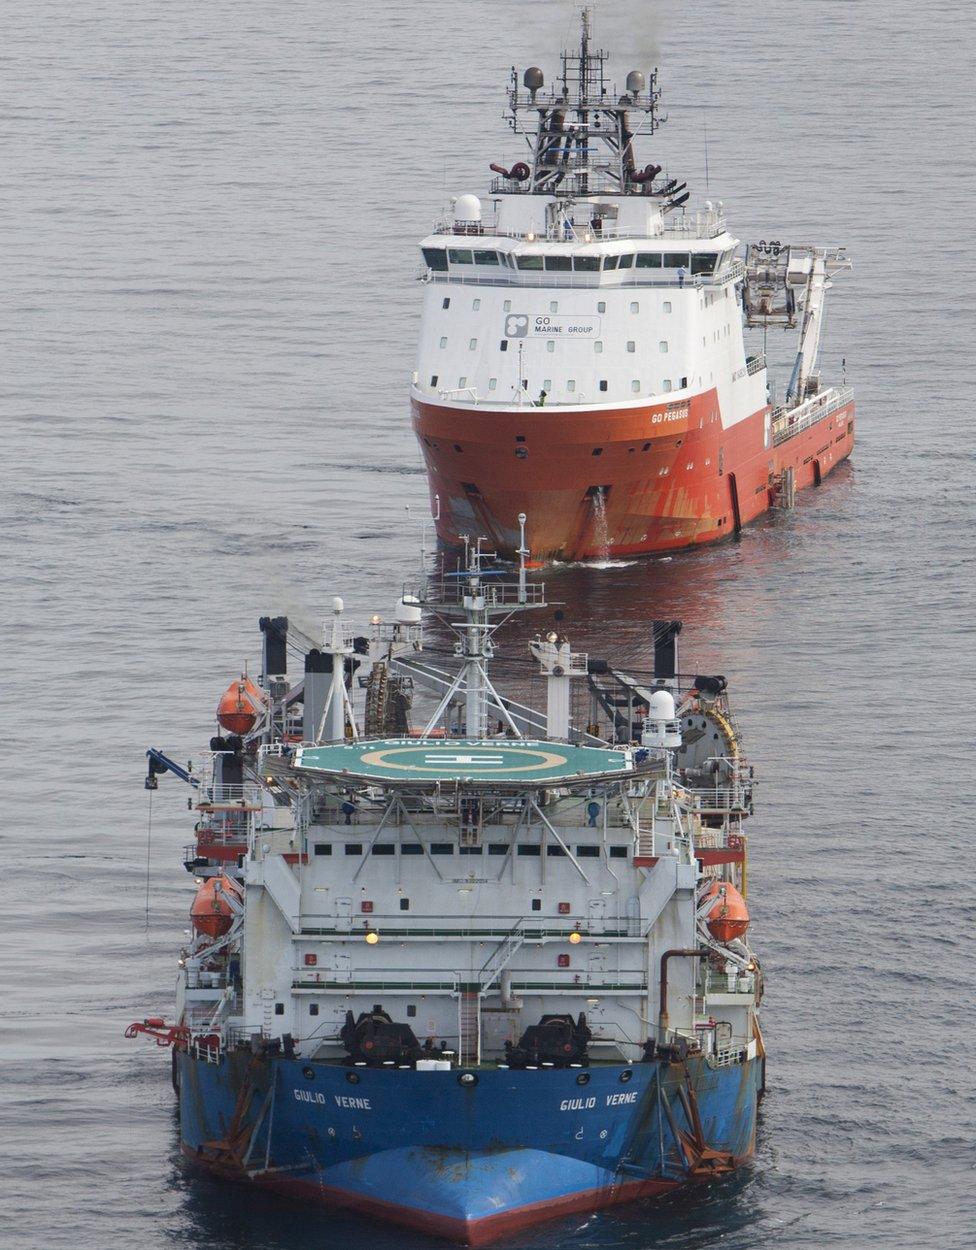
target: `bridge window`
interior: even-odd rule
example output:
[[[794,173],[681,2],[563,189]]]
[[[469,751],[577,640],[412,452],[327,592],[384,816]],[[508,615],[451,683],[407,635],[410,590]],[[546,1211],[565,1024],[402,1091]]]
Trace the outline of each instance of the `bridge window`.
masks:
[[[511,311],[512,304],[511,300],[505,300],[503,303],[503,311],[507,312]]]
[[[686,253],[664,253],[664,267],[674,269],[681,268],[688,269],[690,265],[690,254]]]
[[[636,267],[641,268],[651,268],[658,269],[662,268],[662,254],[658,252],[656,253],[646,253],[642,252],[637,254],[636,263]]]
[[[476,298],[473,300],[472,307],[473,311],[479,311],[481,306],[481,302],[480,298]]]
[[[601,258],[598,256],[575,256],[573,259],[573,267],[576,272],[599,272]]]
[[[604,379],[599,381],[599,390],[602,392],[606,392],[608,389],[608,381]]]
[[[505,352],[508,350],[508,339],[503,339],[500,343],[500,351]]]
[[[603,352],[603,341],[594,341],[594,351],[599,354]]]
[[[619,261],[619,257],[612,255],[604,257],[604,270],[613,270],[617,269]]]
[[[450,307],[450,297],[445,297],[442,302],[442,308],[445,310]]]
[[[345,844],[344,851],[347,856],[352,855],[360,855],[362,852],[362,844]]]
[[[598,313],[606,313],[606,301],[598,301],[597,305],[597,309]]]
[[[445,249],[435,248],[423,248],[422,251],[425,262],[431,270],[439,272],[446,272],[448,267]]]
[[[638,302],[631,302],[630,307],[630,311],[633,315],[639,313],[640,306]]]
[[[548,271],[569,271],[572,267],[572,258],[568,255],[548,255],[544,258],[545,262],[545,269]]]
[[[667,353],[669,349],[668,341],[664,340],[659,342],[659,349],[661,353]]]
[[[314,849],[314,854],[317,856],[326,856],[332,854],[332,848],[331,844],[315,844]]]
[[[636,345],[635,341],[627,341],[626,347],[627,353],[635,353],[636,349]]]
[[[517,855],[524,857],[540,857],[540,847],[537,845],[519,845],[517,849]],[[539,901],[534,899],[534,902]]]
[[[558,313],[558,301],[551,301],[549,306],[550,310],[550,313]]]
[[[383,844],[381,843],[373,846],[372,850],[372,854],[378,856],[391,856],[395,854],[396,848],[394,843]]]
[[[477,338],[472,338],[469,342],[469,350],[473,351],[477,349]]]
[[[576,850],[576,854],[578,858],[594,858],[599,857],[600,849],[598,845],[585,844],[587,845],[577,845]]]
[[[445,349],[447,346],[447,336],[442,336],[439,341],[439,345],[441,349]]]
[[[546,346],[548,353],[554,353],[556,345],[554,339],[548,339]]]
[[[498,856],[507,854],[509,847],[507,843],[490,843],[488,847],[489,856]]]
[[[309,1016],[317,1016],[319,1013],[319,1003],[310,1003],[309,1008]]]
[[[567,392],[574,393],[576,389],[576,383],[575,379],[569,379],[567,382]]]
[[[671,380],[666,378],[663,381],[662,388],[665,393],[672,391],[672,384]]]
[[[489,391],[494,391],[497,386],[497,378],[490,378],[488,386]]]
[[[467,384],[467,380],[466,375],[458,378],[458,388],[461,389],[465,388]]]
[[[618,267],[620,269],[632,268],[634,264],[634,254],[632,253],[620,255]]]
[[[542,255],[521,255],[516,258],[517,262],[517,266],[519,270],[541,270],[545,267]]]
[[[631,381],[631,388],[632,392],[636,394],[639,393],[641,388],[639,379],[635,379]]]
[[[451,855],[453,852],[453,843],[438,843],[430,843],[430,851],[431,855]]]
[[[469,249],[448,249],[448,255],[449,259],[452,264],[469,264],[473,263],[472,251]]]
[[[420,855],[423,853],[423,849],[418,843],[406,843],[401,846],[401,855]]]
[[[713,274],[719,254],[713,253],[705,254],[693,254],[691,258],[691,274],[704,274],[708,275]]]
[[[430,384],[431,388],[436,387],[438,380],[438,375],[431,375]]]
[[[461,855],[482,855],[482,848],[479,846],[462,846],[458,848]]]
[[[671,301],[665,300],[663,303],[663,312],[666,314],[670,314],[672,311],[672,305]]]
[[[548,857],[564,857],[565,855],[563,848],[557,845],[547,846],[546,852]]]
[[[611,846],[609,849],[609,854],[611,858],[626,858],[628,854],[628,847],[620,845],[622,846]]]
[[[498,253],[494,251],[484,250],[474,250],[474,262],[477,264],[498,265],[499,261]]]

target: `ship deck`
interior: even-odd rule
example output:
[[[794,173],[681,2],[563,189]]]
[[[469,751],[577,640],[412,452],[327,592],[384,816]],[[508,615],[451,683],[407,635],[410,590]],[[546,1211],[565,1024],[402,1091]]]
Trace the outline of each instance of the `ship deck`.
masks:
[[[396,738],[363,740],[300,748],[294,766],[300,772],[338,780],[353,780],[393,786],[457,782],[524,787],[536,785],[565,785],[613,779],[635,771],[632,751],[597,748],[549,741],[524,740],[410,739]]]

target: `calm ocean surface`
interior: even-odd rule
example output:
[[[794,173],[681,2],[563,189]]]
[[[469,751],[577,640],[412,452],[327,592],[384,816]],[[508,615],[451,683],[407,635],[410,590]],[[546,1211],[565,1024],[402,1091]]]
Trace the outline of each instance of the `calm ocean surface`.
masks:
[[[21,1250],[199,1247],[209,1250],[428,1247],[424,1238],[193,1177],[180,1165],[167,1053],[121,1039],[129,1020],[168,1009],[192,885],[178,862],[190,828],[183,787],[165,780],[154,800],[150,929],[143,924],[147,819],[143,750],[151,744],[187,759],[208,742],[217,696],[245,659],[258,660],[257,616],[284,611],[313,632],[337,592],[357,617],[392,607],[394,588],[414,567],[426,491],[406,404],[419,305],[416,243],[446,195],[485,189],[489,162],[517,154],[500,120],[509,65],[553,64],[574,23],[567,2],[231,3],[8,3],[0,48],[2,489],[0,499],[4,695],[0,896],[0,1244]],[[973,937],[974,533],[972,426],[974,303],[972,9],[954,3],[605,2],[595,17],[617,73],[659,63],[670,121],[654,150],[703,197],[706,124],[710,197],[723,198],[738,236],[848,245],[857,268],[837,281],[829,307],[827,370],[845,358],[859,401],[857,454],[794,512],[750,528],[734,546],[620,567],[555,569],[548,581],[578,648],[646,662],[651,617],[682,617],[684,667],[727,673],[762,786],[750,831],[753,932],[768,972],[769,1081],[755,1166],[709,1189],[529,1232],[503,1246],[600,1250],[713,1247],[968,1250],[976,1244]]]

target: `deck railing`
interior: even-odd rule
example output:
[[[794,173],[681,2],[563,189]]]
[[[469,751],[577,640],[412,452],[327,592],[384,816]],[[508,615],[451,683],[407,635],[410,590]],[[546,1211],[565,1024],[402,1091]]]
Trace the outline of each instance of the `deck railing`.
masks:
[[[850,403],[854,396],[853,388],[831,388],[819,395],[813,397],[791,409],[777,408],[773,410],[772,417],[773,443],[777,445],[815,424]]]

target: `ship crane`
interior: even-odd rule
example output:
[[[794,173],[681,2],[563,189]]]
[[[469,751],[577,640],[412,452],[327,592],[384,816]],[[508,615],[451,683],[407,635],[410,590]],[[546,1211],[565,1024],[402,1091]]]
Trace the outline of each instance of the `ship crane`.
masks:
[[[747,246],[743,287],[743,305],[746,325],[750,328],[781,326],[786,329],[796,329],[799,314],[800,337],[786,396],[787,403],[800,402],[819,388],[815,371],[819,354],[826,295],[835,274],[852,268],[852,261],[843,248],[785,244],[761,241]]]

